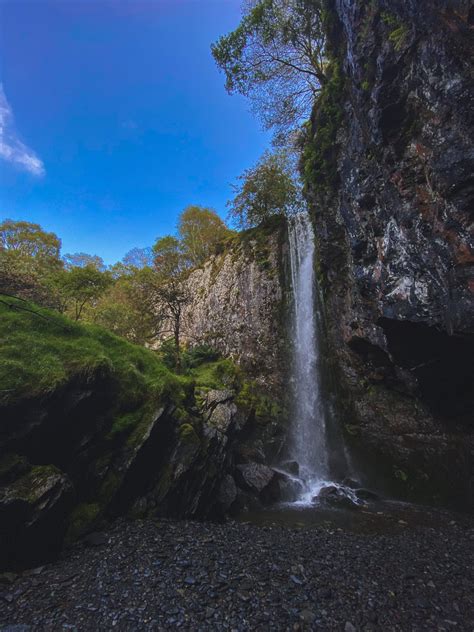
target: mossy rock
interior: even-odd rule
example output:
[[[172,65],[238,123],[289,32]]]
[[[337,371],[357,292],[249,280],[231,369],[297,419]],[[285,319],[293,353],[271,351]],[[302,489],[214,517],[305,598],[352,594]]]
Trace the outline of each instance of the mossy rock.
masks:
[[[97,503],[82,503],[74,509],[69,518],[69,524],[66,536],[66,541],[72,542],[93,529],[98,517],[100,513],[100,505]]]

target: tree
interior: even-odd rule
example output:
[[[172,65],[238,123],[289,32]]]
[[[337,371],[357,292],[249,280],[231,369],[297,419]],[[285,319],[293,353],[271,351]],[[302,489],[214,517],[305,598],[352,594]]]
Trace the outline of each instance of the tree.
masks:
[[[266,152],[254,167],[247,170],[238,178],[239,184],[232,186],[236,196],[227,203],[230,210],[228,216],[241,228],[248,228],[259,224],[274,215],[289,215],[298,211],[301,205],[300,188],[297,182],[290,159],[285,152],[272,153]]]
[[[159,277],[164,280],[177,279],[182,276],[187,267],[187,264],[182,252],[181,244],[177,238],[169,235],[157,239],[152,248],[153,256],[153,262],[154,268]]]
[[[117,279],[104,293],[98,300],[93,311],[90,315],[93,321],[107,328],[116,334],[124,337],[136,344],[148,344],[153,342],[157,337],[162,321],[161,315],[157,313],[156,306],[153,302],[149,292],[148,284],[143,280],[143,269],[131,271]]]
[[[193,267],[202,264],[209,256],[215,252],[217,247],[230,233],[225,224],[215,211],[209,208],[192,205],[184,209],[179,217],[178,226],[178,232],[180,237],[183,254],[188,263]]]
[[[70,269],[74,267],[79,267],[83,268],[87,266],[91,266],[102,272],[106,271],[106,266],[103,260],[100,256],[96,255],[90,255],[86,253],[80,252],[79,253],[69,254],[64,255],[62,258],[65,264],[66,269]]]
[[[0,224],[0,250],[17,252],[21,255],[31,257],[58,260],[61,246],[61,241],[55,234],[44,231],[39,224],[32,223],[24,221],[16,221],[8,219]]]
[[[31,300],[45,306],[56,307],[56,296],[50,285],[50,278],[60,270],[63,264],[59,257],[61,241],[54,233],[49,233],[43,230],[40,225],[24,221],[15,221],[8,219],[0,224],[0,292],[14,295],[27,300]]]
[[[127,268],[132,269],[141,269],[145,267],[151,267],[153,264],[153,253],[152,248],[148,247],[142,248],[134,248],[127,252],[125,256],[123,257],[122,262]]]
[[[279,136],[298,126],[309,116],[315,98],[325,80],[325,48],[326,40],[323,23],[324,15],[322,0],[249,0],[246,4],[241,22],[236,30],[220,38],[211,48],[215,60],[226,76],[226,87],[229,93],[237,92],[249,97],[266,128],[274,128]]]
[[[190,300],[189,290],[185,282],[186,275],[189,270],[189,266],[183,253],[179,240],[172,236],[165,236],[157,240],[153,246],[154,266],[152,270],[145,268],[142,272],[143,279],[147,287],[145,294],[150,297],[161,316],[163,329],[158,333],[162,336],[167,333],[172,334],[175,348],[176,363],[176,369],[179,370],[181,365],[180,356],[180,346],[182,315],[184,307]]]
[[[55,279],[57,289],[62,301],[62,311],[71,310],[73,316],[76,321],[80,319],[86,305],[92,305],[96,302],[109,286],[112,281],[109,273],[99,271],[94,265],[87,265],[84,267],[73,267],[68,270],[64,270],[57,274]]]

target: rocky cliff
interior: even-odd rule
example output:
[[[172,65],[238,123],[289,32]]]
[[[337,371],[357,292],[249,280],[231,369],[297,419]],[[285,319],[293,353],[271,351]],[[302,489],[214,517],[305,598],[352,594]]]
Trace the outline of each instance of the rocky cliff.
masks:
[[[225,251],[213,257],[191,274],[187,282],[191,301],[185,308],[182,327],[183,337],[189,345],[207,343],[226,357],[232,357],[261,388],[274,396],[279,396],[286,377],[283,369],[287,350],[285,320],[287,305],[285,294],[287,257],[287,238],[286,221],[276,216],[265,225],[236,235],[227,245]]]
[[[331,0],[328,4],[327,23],[331,58],[327,83],[314,110],[304,150],[303,170],[318,242],[318,274],[324,291],[330,359],[338,381],[341,419],[361,469],[379,484],[385,483],[404,496],[446,500],[464,506],[473,504],[474,488],[473,392],[474,264],[472,237],[472,211],[474,207],[474,94],[473,89],[474,13],[470,2],[459,0],[433,0],[421,3],[414,0]]]
[[[0,398],[0,567],[26,565],[46,560],[59,551],[64,541],[72,542],[120,515],[182,517],[221,519],[228,513],[275,499],[284,480],[266,465],[281,449],[285,439],[284,356],[286,352],[284,329],[284,298],[283,283],[287,224],[277,219],[262,227],[236,236],[226,248],[188,278],[191,301],[183,317],[183,336],[191,346],[207,343],[226,357],[202,359],[179,376],[168,370],[156,353],[130,344],[99,328],[78,325],[55,313],[14,299],[2,306],[0,367],[2,387]]]

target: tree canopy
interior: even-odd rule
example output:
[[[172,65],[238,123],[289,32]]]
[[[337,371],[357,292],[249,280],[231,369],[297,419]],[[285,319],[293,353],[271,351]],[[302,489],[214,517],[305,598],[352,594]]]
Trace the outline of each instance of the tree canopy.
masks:
[[[69,311],[76,321],[80,319],[86,306],[92,304],[100,298],[112,281],[110,275],[106,272],[102,272],[93,265],[89,264],[82,267],[72,267],[68,270],[63,270],[56,275],[55,282],[57,292],[62,305],[62,311]]]
[[[274,128],[280,135],[298,126],[309,116],[315,98],[325,80],[325,48],[326,40],[323,23],[324,13],[321,0],[248,0],[245,4],[242,19],[237,29],[219,39],[211,48],[215,60],[226,76],[226,87],[229,93],[237,92],[250,98],[255,110],[267,128]]]
[[[188,263],[193,267],[202,264],[209,256],[215,252],[217,247],[230,233],[224,222],[213,209],[192,205],[184,209],[180,215],[178,222],[178,233],[180,238],[182,251]]]
[[[266,152],[254,167],[247,169],[238,179],[238,183],[232,187],[236,195],[228,204],[230,218],[241,228],[248,228],[259,224],[274,215],[290,215],[299,210],[301,203],[301,195],[291,161],[286,152],[280,152],[272,153]]]
[[[96,255],[90,255],[86,253],[80,252],[79,253],[67,254],[63,256],[63,260],[67,269],[75,267],[79,267],[83,268],[87,266],[91,266],[102,272],[106,270],[106,266],[103,260],[100,256]]]
[[[16,221],[7,219],[0,224],[0,250],[16,252],[24,256],[59,259],[61,245],[61,241],[54,233],[44,231],[39,224],[32,223],[25,221]]]

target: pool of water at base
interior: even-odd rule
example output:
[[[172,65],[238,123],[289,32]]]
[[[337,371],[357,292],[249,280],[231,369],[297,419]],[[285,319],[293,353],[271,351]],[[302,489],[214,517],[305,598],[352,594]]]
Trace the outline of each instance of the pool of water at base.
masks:
[[[340,530],[363,534],[381,534],[400,533],[405,530],[418,527],[437,528],[457,525],[472,528],[474,524],[474,516],[438,508],[391,500],[381,500],[360,506],[355,506],[351,508],[332,507],[321,504],[310,506],[303,506],[292,503],[282,503],[260,509],[243,512],[236,518],[240,522],[252,523],[261,526],[284,526],[294,528],[325,528],[331,530]]]

